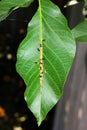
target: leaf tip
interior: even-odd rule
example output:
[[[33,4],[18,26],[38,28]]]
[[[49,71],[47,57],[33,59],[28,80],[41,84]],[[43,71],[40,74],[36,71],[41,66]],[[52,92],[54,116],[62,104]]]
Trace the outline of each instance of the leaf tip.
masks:
[[[41,115],[39,115],[39,117],[37,119],[37,123],[38,127],[39,127],[44,119],[41,118]]]
[[[41,125],[42,121],[40,120],[37,121],[38,127]]]

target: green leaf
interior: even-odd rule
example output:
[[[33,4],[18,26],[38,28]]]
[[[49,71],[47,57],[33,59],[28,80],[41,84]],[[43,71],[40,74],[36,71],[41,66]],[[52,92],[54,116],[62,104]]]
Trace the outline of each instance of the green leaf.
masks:
[[[75,38],[77,42],[87,42],[87,19],[86,19],[78,25],[73,29],[72,28],[72,33]]]
[[[26,86],[25,95],[25,99],[27,103],[29,108],[37,119],[38,125],[42,124],[41,123],[44,119],[49,111],[57,102],[60,98],[62,94],[64,84],[68,73],[72,64],[73,59],[75,54],[75,47],[76,49],[74,38],[73,40],[72,34],[69,29],[67,25],[67,22],[65,18],[60,11],[58,7],[48,0],[39,0],[39,7],[36,13],[32,19],[28,26],[28,30],[26,38],[23,40],[18,49],[16,67],[19,74],[21,75],[25,82],[27,87]]]
[[[87,0],[85,0],[85,4],[87,7]]]
[[[14,9],[21,7],[25,7],[30,5],[33,1],[34,0],[1,0],[0,3],[0,21],[4,20]]]

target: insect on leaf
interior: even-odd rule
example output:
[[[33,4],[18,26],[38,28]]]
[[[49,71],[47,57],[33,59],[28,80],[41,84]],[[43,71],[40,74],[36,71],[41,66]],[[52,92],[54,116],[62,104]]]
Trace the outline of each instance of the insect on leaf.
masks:
[[[18,72],[22,77],[24,80],[26,84],[25,97],[25,99],[29,108],[37,119],[38,125],[40,125],[42,121],[43,121],[47,114],[57,102],[60,98],[62,94],[64,84],[69,71],[72,64],[75,53],[75,42],[73,38],[72,34],[67,25],[67,22],[65,18],[62,14],[59,8],[50,1],[48,0],[39,0],[39,7],[36,13],[28,25],[27,35],[25,39],[22,42],[19,47],[17,55],[17,62],[16,67]]]

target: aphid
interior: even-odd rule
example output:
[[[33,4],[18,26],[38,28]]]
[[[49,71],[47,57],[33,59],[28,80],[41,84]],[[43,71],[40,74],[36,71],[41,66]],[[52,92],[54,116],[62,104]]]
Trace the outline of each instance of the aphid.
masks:
[[[43,72],[40,73],[43,74]]]
[[[37,49],[40,53],[40,48],[38,48]]]
[[[41,41],[44,42],[46,40],[44,39]]]
[[[41,65],[40,67],[40,71],[42,69]]]
[[[40,44],[40,49],[42,46],[42,44]]]
[[[44,56],[42,59],[43,60],[45,60]]]
[[[43,62],[41,58],[40,60],[40,64],[43,64]]]
[[[38,64],[37,60],[36,62],[33,63]]]
[[[40,75],[40,78],[42,78],[42,75]]]

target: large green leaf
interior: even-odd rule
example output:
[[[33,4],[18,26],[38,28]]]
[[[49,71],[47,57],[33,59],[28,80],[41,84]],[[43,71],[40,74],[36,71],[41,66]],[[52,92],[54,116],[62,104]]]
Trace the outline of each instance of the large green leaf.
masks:
[[[87,7],[87,0],[85,0],[85,4]]]
[[[13,10],[20,7],[24,7],[30,5],[33,0],[1,0],[0,3],[0,21],[4,20],[12,11]]]
[[[72,33],[75,38],[77,42],[87,42],[87,19],[85,20],[78,25],[73,29],[72,28]]]
[[[69,29],[67,25],[67,22],[65,18],[60,11],[58,7],[48,0],[39,0],[39,8],[34,16],[28,26],[28,30],[26,38],[23,41],[20,45],[18,49],[17,58],[17,62],[16,67],[19,74],[21,75],[25,82],[27,87],[26,86],[25,95],[25,99],[27,103],[29,108],[33,113],[37,119],[38,125],[40,125],[42,121],[51,108],[55,105],[60,98],[62,94],[64,84],[68,73],[72,64],[73,59],[75,54],[75,42]]]

